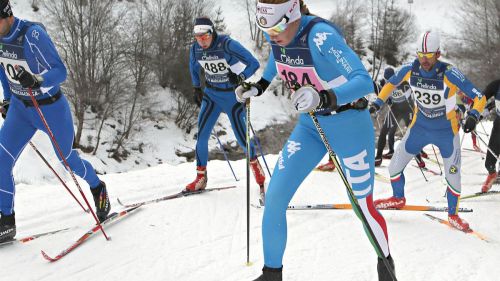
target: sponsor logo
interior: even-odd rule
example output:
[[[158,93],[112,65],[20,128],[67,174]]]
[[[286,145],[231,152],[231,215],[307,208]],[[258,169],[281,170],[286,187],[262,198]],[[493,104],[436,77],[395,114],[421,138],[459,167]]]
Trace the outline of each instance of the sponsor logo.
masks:
[[[419,80],[416,84],[417,87],[425,89],[437,90],[437,87],[436,86],[432,84],[422,83],[420,78]]]
[[[17,54],[13,52],[9,52],[8,50],[2,50],[4,49],[0,50],[0,56],[3,57],[12,59],[16,59],[18,58]]]
[[[287,146],[288,158],[290,158],[297,152],[301,150],[301,143],[289,140]]]
[[[465,76],[455,67],[454,67],[451,69],[451,73],[458,79],[462,82],[466,81],[465,80]]]
[[[201,59],[204,60],[217,60],[220,58],[216,55],[208,55],[204,54]]]
[[[281,170],[285,168],[284,163],[283,154],[281,150],[279,153],[278,163],[278,167],[280,171]]]
[[[274,15],[274,7],[267,7],[257,6],[257,13],[259,14]]]
[[[37,30],[33,30],[32,33],[32,37],[38,40],[39,40],[39,32]]]
[[[259,19],[259,24],[263,26],[267,25],[267,21],[265,17],[261,16]]]
[[[476,95],[480,100],[482,97],[482,93],[475,88],[474,89],[473,87],[472,92],[476,94]]]
[[[296,57],[298,58],[292,58],[286,55],[282,54],[280,59],[284,62],[291,65],[304,65],[304,60],[298,56]]]
[[[292,13],[295,8],[298,4],[299,1],[297,0],[295,0],[292,6],[288,11],[289,14]]]
[[[452,165],[449,170],[450,174],[456,174],[458,172],[458,168],[454,165]]]
[[[317,32],[315,36],[316,36],[313,40],[315,43],[318,49],[321,51],[321,47],[324,43],[324,42],[327,38],[328,35],[332,35],[334,33],[321,32]]]
[[[340,63],[344,69],[348,74],[352,72],[352,68],[346,58],[342,55],[344,53],[340,50],[337,50],[332,47],[328,52],[328,53],[332,54],[336,57],[336,61],[339,65]]]
[[[281,54],[285,55],[286,53],[286,49],[284,48],[280,48]]]

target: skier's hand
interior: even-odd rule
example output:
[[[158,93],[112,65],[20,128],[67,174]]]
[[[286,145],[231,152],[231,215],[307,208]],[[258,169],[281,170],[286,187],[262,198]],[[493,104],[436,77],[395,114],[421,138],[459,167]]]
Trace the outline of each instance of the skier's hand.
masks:
[[[3,119],[6,119],[7,112],[10,104],[10,101],[6,100],[2,100],[4,101],[0,103],[0,113]]]
[[[242,73],[238,74],[240,75],[236,74],[230,70],[229,70],[228,74],[229,82],[233,85],[238,85],[242,83],[245,79],[245,77]]]
[[[378,104],[374,103],[373,102],[370,106],[369,110],[370,114],[376,113],[380,110],[380,106]]]
[[[466,119],[465,123],[463,127],[463,131],[466,133],[470,133],[471,132],[475,129],[477,121],[478,121],[477,117],[472,114],[469,114]]]
[[[257,96],[261,94],[261,90],[260,92],[259,89],[256,84],[244,84],[246,85],[242,85],[238,86],[235,90],[235,93],[237,101],[241,103],[245,103],[247,99],[253,97]]]
[[[307,85],[301,87],[292,94],[292,103],[297,111],[301,113],[311,112],[316,109],[328,109],[335,110],[337,107],[337,100],[336,96],[334,92],[329,92],[325,90],[318,92],[314,87]]]
[[[195,104],[199,107],[201,106],[201,104],[203,96],[203,92],[201,88],[197,87],[194,87],[196,88],[193,88],[193,100]]]
[[[32,74],[27,71],[22,67],[21,67],[17,65],[16,64],[15,69],[17,73],[14,79],[20,82],[21,86],[25,88],[39,88],[41,85],[43,81],[42,75],[38,75]]]

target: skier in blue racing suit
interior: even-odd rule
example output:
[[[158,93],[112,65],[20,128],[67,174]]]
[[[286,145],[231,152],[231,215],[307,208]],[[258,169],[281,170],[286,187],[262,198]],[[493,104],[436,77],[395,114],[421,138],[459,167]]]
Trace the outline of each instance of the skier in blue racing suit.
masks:
[[[294,92],[292,96],[292,102],[300,115],[298,123],[281,151],[268,187],[262,225],[264,260],[263,274],[255,281],[269,281],[282,280],[282,262],[286,245],[287,230],[286,213],[288,204],[305,178],[321,160],[327,151],[308,112],[314,111],[320,125],[337,156],[371,229],[382,251],[379,255],[387,256],[390,266],[390,270],[394,273],[394,264],[390,255],[387,230],[384,218],[374,207],[372,199],[374,184],[374,129],[364,96],[374,91],[372,80],[358,57],[347,45],[339,30],[331,23],[321,18],[308,15],[301,15],[299,0],[279,1],[260,0],[257,5],[256,23],[265,33],[272,47],[267,66],[261,79],[250,88],[241,86],[236,89],[237,99],[242,102],[251,97],[261,95],[274,77],[278,74]],[[378,271],[380,280],[392,280],[390,271],[379,257]]]
[[[66,80],[67,71],[53,43],[44,29],[41,25],[14,17],[8,0],[0,0],[0,61],[1,67],[0,78],[3,88],[4,99],[1,105],[2,116],[5,119],[0,131],[0,242],[14,237],[16,233],[14,202],[15,191],[13,175],[13,167],[25,147],[37,130],[48,133],[29,95],[30,88],[44,116],[71,169],[88,183],[94,198],[96,207],[96,213],[101,222],[105,219],[111,208],[105,183],[99,179],[90,163],[80,158],[76,150],[72,149],[74,134],[73,122],[68,102],[59,85]]]

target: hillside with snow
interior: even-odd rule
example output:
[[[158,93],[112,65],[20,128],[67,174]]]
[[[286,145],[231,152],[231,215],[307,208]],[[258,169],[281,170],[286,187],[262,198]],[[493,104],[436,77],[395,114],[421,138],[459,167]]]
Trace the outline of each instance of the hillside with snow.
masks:
[[[239,181],[235,181],[225,161],[210,161],[208,187],[235,186],[237,188],[166,201],[141,207],[137,212],[104,229],[113,238],[107,242],[99,232],[73,252],[56,263],[50,263],[43,259],[40,250],[54,256],[67,247],[93,226],[93,218],[81,210],[30,147],[26,147],[13,173],[16,179],[16,215],[18,238],[38,233],[65,228],[69,229],[53,235],[39,238],[27,243],[0,247],[0,281],[63,280],[88,280],[245,281],[253,280],[260,274],[263,263],[261,229],[262,209],[250,208],[250,266],[246,266],[246,197],[245,160],[231,161]],[[381,211],[388,224],[391,251],[395,261],[398,280],[411,281],[496,281],[500,275],[500,226],[497,222],[500,211],[500,194],[461,201],[460,207],[472,208],[474,212],[461,214],[475,230],[487,237],[488,242],[449,228],[424,216],[422,212],[396,211]],[[326,281],[330,280],[355,281],[377,281],[376,256],[353,210],[288,211],[288,244],[284,260],[284,281]],[[117,163],[100,150],[96,156],[83,154],[100,172],[107,171],[101,178],[107,183],[113,211],[122,210],[116,198],[128,203],[151,199],[178,192],[195,177],[194,164],[176,156],[175,151],[190,151],[196,146],[192,134],[186,135],[172,123],[167,123],[161,131],[148,123],[139,135],[146,144],[144,153],[134,153],[126,163]],[[343,185],[337,173],[312,172],[299,189],[291,203],[296,205],[346,203],[348,199]],[[441,176],[425,173],[426,181],[418,169],[411,164],[405,169],[407,204],[446,206],[445,187]],[[445,34],[454,34],[454,0],[414,0],[410,10],[417,16],[420,31],[429,28],[439,29]],[[268,125],[287,121],[293,113],[288,101],[269,94],[253,100],[252,121],[255,129],[262,129]],[[482,154],[464,149],[462,153],[462,195],[478,192],[486,174]],[[216,2],[221,5],[231,36],[249,47],[246,14],[242,1],[223,0]],[[56,158],[46,135],[38,134],[32,141],[61,174],[65,174]],[[11,0],[16,15],[43,22],[41,15],[32,11],[28,0]],[[330,0],[305,0],[312,12],[328,18],[333,8]],[[374,198],[382,198],[393,194],[389,183],[377,179]],[[155,89],[159,106],[169,107],[168,90]],[[258,203],[258,188],[251,179],[251,203]],[[230,127],[226,116],[222,116],[216,131]],[[265,155],[272,171],[278,155]],[[224,143],[235,139],[231,129],[221,138]],[[387,162],[376,171],[388,177]],[[469,135],[464,138],[463,148],[472,148]],[[82,188],[93,206],[91,194],[85,184]],[[427,160],[429,169],[439,171],[437,164]],[[74,192],[79,193],[66,175],[66,181]],[[491,122],[483,122],[487,133],[491,130]],[[431,213],[445,220],[447,213]],[[410,9],[406,0],[400,0],[400,4]],[[216,139],[212,139],[209,146],[216,148]],[[425,151],[434,157],[430,146]],[[492,189],[500,190],[497,183]],[[90,128],[85,134],[92,135]]]

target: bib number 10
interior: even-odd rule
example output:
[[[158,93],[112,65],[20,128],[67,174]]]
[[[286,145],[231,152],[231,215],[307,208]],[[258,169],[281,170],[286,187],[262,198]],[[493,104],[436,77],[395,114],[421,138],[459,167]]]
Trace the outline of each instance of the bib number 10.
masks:
[[[441,95],[437,93],[433,94],[428,93],[426,92],[414,91],[417,100],[421,103],[427,105],[434,104],[432,105],[437,105],[441,103]]]

